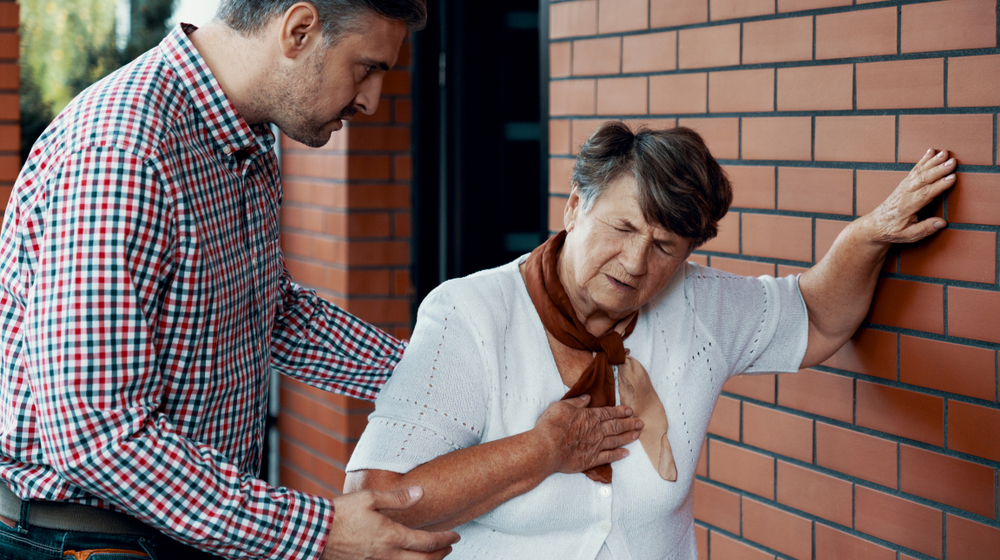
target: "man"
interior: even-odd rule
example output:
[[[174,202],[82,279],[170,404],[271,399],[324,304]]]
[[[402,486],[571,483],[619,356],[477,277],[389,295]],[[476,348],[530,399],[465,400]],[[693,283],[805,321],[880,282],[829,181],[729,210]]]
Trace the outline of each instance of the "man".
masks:
[[[280,180],[268,123],[276,123],[289,137],[319,147],[356,112],[375,113],[384,75],[394,64],[407,30],[421,29],[426,17],[424,0],[224,0],[217,19],[201,29],[179,26],[157,47],[83,93],[62,112],[34,146],[13,191],[0,234],[0,476],[0,558],[204,558],[210,555],[232,558],[442,558],[458,535],[415,531],[389,521],[378,510],[408,508],[421,498],[420,488],[350,494],[331,500],[269,485],[257,479],[269,374],[272,368],[323,389],[371,400],[401,355],[405,345],[294,284],[283,265],[279,245]],[[591,453],[609,446],[603,438],[636,429],[619,408],[587,411],[563,404],[561,420],[590,439],[580,452]]]

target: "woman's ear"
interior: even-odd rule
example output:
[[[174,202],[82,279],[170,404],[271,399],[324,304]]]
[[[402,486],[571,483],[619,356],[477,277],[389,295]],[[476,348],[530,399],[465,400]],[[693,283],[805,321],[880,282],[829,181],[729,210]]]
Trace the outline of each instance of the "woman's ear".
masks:
[[[578,214],[581,210],[580,206],[581,202],[578,185],[574,184],[571,191],[569,198],[564,209],[564,214],[563,218],[564,222],[564,228],[568,233],[574,229]]]
[[[287,58],[294,59],[323,43],[322,30],[315,6],[307,2],[299,2],[288,8],[280,18],[279,31],[279,43],[282,54]]]

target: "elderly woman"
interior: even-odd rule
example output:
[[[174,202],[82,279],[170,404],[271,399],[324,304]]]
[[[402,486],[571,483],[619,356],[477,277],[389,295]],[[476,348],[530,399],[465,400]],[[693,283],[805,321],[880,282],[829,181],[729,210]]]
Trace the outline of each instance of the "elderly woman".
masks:
[[[692,559],[697,557],[692,511],[692,484],[709,419],[724,382],[736,374],[795,371],[821,363],[845,343],[865,317],[889,244],[919,240],[946,225],[942,218],[917,221],[916,212],[955,182],[955,160],[929,151],[883,205],[848,226],[822,261],[801,276],[746,278],[687,263],[691,251],[713,236],[732,199],[729,181],[699,136],[688,128],[634,133],[623,123],[606,123],[583,145],[574,169],[573,188],[564,213],[565,230],[516,262],[442,284],[422,303],[411,343],[385,389],[348,466],[348,488],[424,487],[424,499],[413,509],[389,514],[412,527],[456,528],[462,537],[453,554],[460,558]],[[613,413],[615,425],[599,435],[578,436],[571,422],[555,421],[588,400],[591,406],[625,406],[636,414],[631,423]],[[589,394],[557,407],[550,402]]]

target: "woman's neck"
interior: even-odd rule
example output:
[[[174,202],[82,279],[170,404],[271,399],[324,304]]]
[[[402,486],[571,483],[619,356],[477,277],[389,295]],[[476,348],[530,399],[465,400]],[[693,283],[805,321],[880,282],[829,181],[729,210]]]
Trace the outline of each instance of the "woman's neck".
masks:
[[[632,315],[630,313],[620,316],[611,315],[605,310],[598,308],[587,298],[582,290],[576,288],[574,280],[574,269],[570,258],[566,258],[566,250],[560,250],[557,260],[557,265],[560,281],[569,298],[572,307],[577,317],[591,335],[600,338],[608,333],[625,318]]]

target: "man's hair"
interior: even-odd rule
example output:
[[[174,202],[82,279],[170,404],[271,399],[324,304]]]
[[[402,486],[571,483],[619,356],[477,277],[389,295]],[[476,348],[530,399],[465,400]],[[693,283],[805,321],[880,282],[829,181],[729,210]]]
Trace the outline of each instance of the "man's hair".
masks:
[[[328,46],[336,43],[347,34],[360,31],[366,16],[373,13],[391,20],[403,21],[411,33],[425,28],[427,17],[426,0],[222,0],[217,13],[217,18],[244,35],[254,35],[261,31],[271,19],[282,14],[295,3],[306,1],[315,6],[324,30],[324,40]]]
[[[588,211],[607,185],[624,175],[633,176],[636,182],[636,196],[645,220],[651,225],[657,224],[674,233],[692,239],[694,248],[717,236],[719,220],[726,214],[732,201],[731,185],[725,173],[709,151],[701,137],[693,130],[683,127],[664,130],[650,130],[643,127],[634,132],[623,122],[606,122],[600,126],[582,146],[574,166],[573,181],[579,190],[582,210]]]

